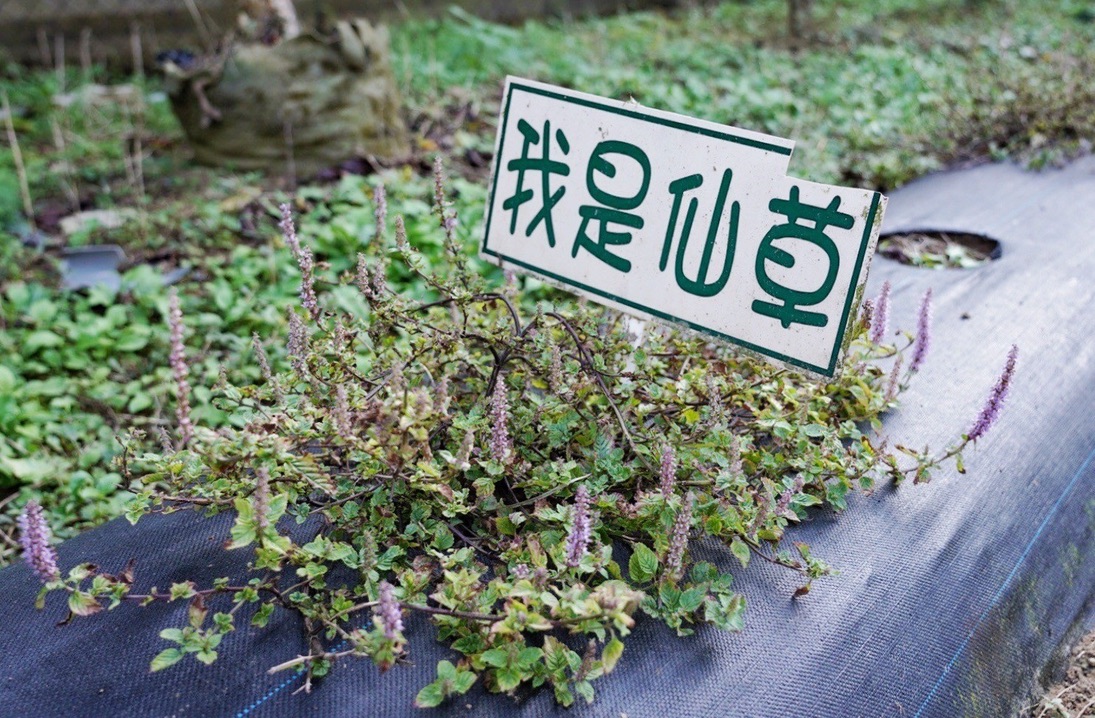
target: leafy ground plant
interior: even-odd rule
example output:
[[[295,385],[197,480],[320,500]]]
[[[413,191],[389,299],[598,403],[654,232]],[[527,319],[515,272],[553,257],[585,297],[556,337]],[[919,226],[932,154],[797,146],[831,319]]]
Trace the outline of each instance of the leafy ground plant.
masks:
[[[353,264],[358,247],[371,241],[374,225],[369,197],[378,180],[387,184],[392,213],[405,214],[407,234],[429,265],[442,244],[428,226],[430,179],[417,174],[418,161],[367,178],[353,175],[373,168],[360,157],[315,179],[242,175],[194,166],[158,80],[121,77],[98,68],[33,71],[0,61],[0,80],[10,104],[11,136],[0,110],[0,566],[17,559],[15,520],[28,500],[40,502],[56,535],[63,539],[122,513],[128,484],[111,463],[121,449],[115,437],[125,427],[144,428],[147,435],[128,449],[138,455],[158,445],[157,428],[172,420],[166,334],[155,330],[168,303],[157,269],[191,268],[179,294],[189,333],[194,421],[208,430],[245,419],[213,407],[211,389],[222,366],[241,385],[260,377],[247,349],[254,331],[271,338],[285,331],[284,302],[296,293],[291,258],[276,239],[272,219],[284,198],[294,202],[318,263],[332,279]],[[818,181],[889,188],[951,162],[1015,158],[1040,167],[1089,150],[1095,131],[1095,29],[1088,1],[941,3],[936,0],[879,0],[873,3],[814,3],[814,41],[791,48],[784,37],[786,0],[747,2],[691,3],[675,11],[619,14],[611,17],[527,22],[517,28],[487,23],[455,10],[439,20],[408,19],[393,26],[393,62],[403,81],[418,156],[445,152],[475,181],[452,185],[462,221],[457,230],[467,247],[476,244],[501,80],[510,73],[796,139],[791,174]],[[59,287],[54,267],[62,245],[119,244],[130,259],[121,290],[72,293]],[[87,226],[65,237],[59,221],[80,210],[105,210],[130,218],[117,229]],[[429,288],[397,262],[387,278],[400,294]],[[324,299],[329,307],[349,310],[363,300],[349,287],[337,287]],[[287,367],[280,341],[267,345],[274,371]],[[20,187],[25,179],[33,210],[26,217]],[[22,169],[13,159],[21,146]]]
[[[785,548],[784,534],[815,505],[843,509],[852,488],[870,489],[878,479],[928,481],[935,466],[960,454],[991,427],[1006,396],[1017,357],[1014,349],[978,420],[952,446],[937,454],[909,452],[900,460],[874,432],[930,348],[930,293],[921,305],[915,336],[889,333],[889,288],[862,309],[844,374],[820,384],[693,336],[658,328],[637,345],[619,315],[587,305],[562,309],[544,301],[523,301],[513,280],[500,292],[489,291],[452,233],[457,221],[446,203],[439,178],[435,200],[438,239],[448,258],[430,272],[399,217],[389,232],[383,188],[375,194],[377,240],[341,278],[329,277],[297,230],[287,204],[281,226],[299,269],[299,306],[288,310],[288,372],[272,372],[259,336],[253,354],[263,382],[238,388],[221,380],[212,402],[239,419],[214,432],[191,415],[186,321],[174,296],[169,304],[170,366],[177,387],[175,436],[163,435],[163,453],[122,457],[119,471],[134,482],[129,518],[186,508],[235,514],[228,551],[251,551],[250,576],[174,584],[166,591],[137,592],[133,564],[111,576],[86,563],[61,573],[41,509],[32,502],[19,521],[25,556],[44,584],[39,602],[55,591],[66,595],[71,614],[88,615],[124,602],[189,602],[188,624],[162,630],[167,646],[152,659],[151,670],[162,670],[190,656],[209,664],[240,615],[262,628],[275,610],[298,611],[306,621],[309,651],[270,670],[302,669],[307,689],[338,660],[361,655],[386,671],[409,655],[404,614],[422,612],[462,659],[438,663],[436,680],[419,691],[417,705],[434,706],[479,682],[495,693],[550,685],[559,704],[594,699],[593,681],[615,669],[638,614],[646,614],[686,636],[700,623],[731,631],[741,630],[746,600],[734,590],[732,575],[692,555],[700,540],[722,543],[743,566],[758,558],[802,574],[801,595],[830,570],[803,542]],[[406,271],[417,275],[431,296],[414,300],[390,290],[387,277]],[[337,309],[331,284],[354,288],[370,309],[353,318]],[[894,363],[887,373],[875,364],[879,358]]]

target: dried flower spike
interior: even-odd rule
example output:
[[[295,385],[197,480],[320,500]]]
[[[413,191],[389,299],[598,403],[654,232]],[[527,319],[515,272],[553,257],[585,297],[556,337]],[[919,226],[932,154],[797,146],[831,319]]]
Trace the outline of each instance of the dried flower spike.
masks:
[[[158,435],[163,453],[167,456],[176,452],[176,448],[173,443],[168,433],[164,427],[157,427]]]
[[[363,253],[358,253],[357,260],[355,283],[367,300],[374,302],[382,298],[386,285],[386,275],[382,258],[378,258],[372,267]]]
[[[859,320],[862,325],[869,331],[873,325],[874,309],[874,301],[866,297],[862,302],[860,309]]]
[[[492,422],[490,442],[491,456],[501,463],[507,463],[513,454],[513,444],[508,432],[508,404],[504,382],[500,377],[496,382],[491,401],[491,414]]]
[[[26,561],[44,584],[60,579],[60,571],[57,564],[57,554],[51,543],[51,532],[42,508],[38,503],[32,500],[27,503],[22,514],[16,519],[20,534],[20,541]]]
[[[996,421],[1009,392],[1017,361],[1018,351],[1017,345],[1012,345],[1003,370],[987,399],[980,414],[967,435],[969,441],[975,441],[985,435]]]
[[[919,371],[931,347],[932,338],[931,334],[932,314],[932,291],[930,287],[925,293],[921,302],[918,317],[917,333],[914,344],[912,359],[910,365],[910,372],[915,373]]]
[[[405,256],[409,256],[411,251],[407,236],[404,218],[400,215],[395,218],[395,241],[397,249]]]
[[[358,253],[357,258],[355,283],[365,298],[371,301],[375,298],[373,295],[372,280],[371,273],[366,256],[362,253]]]
[[[875,344],[881,344],[885,339],[888,332],[891,285],[888,280],[883,283],[874,305],[874,310],[871,325],[870,341]]]
[[[378,547],[372,531],[366,530],[362,532],[362,545],[360,550],[361,560],[361,568],[363,572],[367,572],[373,569],[376,565],[378,557]]]
[[[269,488],[269,474],[267,469],[261,467],[256,470],[256,485],[251,497],[251,503],[255,518],[257,533],[261,537],[269,527],[269,521],[268,517],[270,493]]]
[[[572,526],[567,539],[567,565],[572,568],[577,567],[588,549],[591,536],[592,522],[589,510],[591,498],[586,487],[583,485],[578,488],[575,497]]]
[[[472,451],[474,444],[474,430],[468,429],[464,436],[456,458],[456,466],[461,470],[467,471],[471,466],[470,461]]]
[[[683,568],[683,558],[688,542],[688,535],[691,525],[694,498],[690,491],[685,497],[675,520],[670,537],[669,546],[666,558],[665,577],[675,582],[680,578]]]
[[[386,581],[381,580],[379,584],[379,593],[376,614],[377,623],[386,638],[390,640],[396,640],[403,630],[403,625],[400,606],[394,595],[394,587]]]
[[[890,403],[896,399],[900,386],[900,375],[903,362],[903,355],[898,355],[889,375],[886,389],[884,399],[886,403]]]
[[[191,419],[189,397],[191,389],[188,380],[189,370],[186,360],[184,342],[184,325],[177,291],[172,290],[169,296],[169,307],[168,320],[170,332],[170,350],[169,361],[176,383],[176,414],[181,446],[188,444],[193,434],[193,424]]]
[[[775,512],[777,516],[782,516],[785,518],[791,518],[795,516],[794,512],[790,510],[790,504],[796,494],[800,494],[804,486],[804,479],[800,473],[796,478],[793,487],[784,490],[778,499]]]
[[[375,242],[382,243],[386,233],[387,203],[385,186],[380,184],[375,188],[373,196],[375,207],[375,225],[376,229]]]
[[[708,374],[705,380],[707,391],[707,402],[712,412],[712,416],[717,423],[725,423],[727,419],[726,412],[724,407],[722,394],[716,381],[712,375]]]
[[[347,396],[345,388],[341,383],[336,388],[335,395],[334,420],[337,433],[343,440],[352,441],[354,437]]]
[[[670,444],[666,444],[663,448],[660,467],[660,487],[664,497],[668,498],[673,494],[676,480],[677,460],[675,452],[673,448]]]
[[[252,344],[260,370],[265,382],[270,386],[274,394],[275,399],[279,404],[284,402],[284,395],[280,384],[272,371],[267,355],[257,332],[254,332],[252,338]]]
[[[387,384],[392,396],[401,399],[407,388],[405,376],[403,370],[403,365],[397,361],[392,367],[387,378]]]
[[[440,417],[447,417],[448,415],[451,399],[449,391],[450,381],[448,375],[443,375],[436,385],[434,400],[434,410]]]
[[[735,479],[743,473],[744,469],[743,459],[741,453],[741,447],[740,440],[735,437],[730,443],[730,448],[728,468],[729,475]]]
[[[552,389],[557,393],[561,392],[565,386],[565,378],[563,370],[562,354],[558,344],[552,343],[551,350],[551,356],[549,373],[549,377]]]
[[[289,330],[289,336],[287,348],[291,366],[301,378],[309,376],[305,357],[308,350],[308,342],[305,328],[302,321],[296,312],[290,307],[288,316]]]
[[[434,164],[434,178],[435,182],[434,195],[434,209],[438,216],[440,225],[445,233],[447,246],[452,250],[455,246],[454,232],[457,221],[455,213],[449,212],[444,189],[445,179],[442,160],[440,156],[436,156]]]

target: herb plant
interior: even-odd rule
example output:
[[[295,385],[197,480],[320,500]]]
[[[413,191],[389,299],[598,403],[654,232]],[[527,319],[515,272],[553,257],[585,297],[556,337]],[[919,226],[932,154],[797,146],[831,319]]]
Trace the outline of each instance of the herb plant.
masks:
[[[920,307],[917,334],[890,334],[888,289],[861,310],[842,375],[826,382],[813,381],[690,334],[658,326],[636,341],[620,314],[589,305],[524,298],[512,277],[501,291],[490,291],[453,234],[458,221],[446,202],[439,171],[435,202],[437,233],[447,259],[430,270],[398,217],[389,230],[383,187],[375,195],[377,238],[342,277],[327,276],[284,205],[282,231],[300,269],[299,306],[289,309],[288,372],[272,371],[261,336],[252,345],[263,382],[238,388],[223,380],[213,390],[213,403],[235,419],[214,432],[190,415],[185,319],[174,296],[168,313],[178,428],[159,454],[121,455],[119,472],[132,481],[129,519],[187,508],[236,515],[226,550],[251,552],[250,576],[221,578],[204,587],[186,580],[163,591],[137,592],[133,564],[113,575],[84,563],[64,574],[58,566],[41,509],[32,502],[20,521],[25,555],[44,585],[39,601],[61,591],[73,615],[90,615],[121,602],[189,602],[188,624],[162,630],[167,646],[151,659],[154,672],[188,657],[212,664],[223,636],[234,630],[239,608],[251,605],[251,624],[262,628],[277,609],[302,614],[311,651],[270,669],[302,669],[307,689],[339,659],[360,655],[386,671],[410,654],[403,623],[407,612],[425,613],[461,659],[438,663],[437,680],[422,688],[415,703],[427,708],[480,683],[495,693],[549,685],[560,704],[594,700],[593,681],[616,668],[632,626],[642,613],[688,635],[699,624],[740,631],[746,604],[730,574],[692,555],[701,538],[721,542],[744,568],[756,558],[801,574],[800,596],[831,569],[803,543],[785,543],[786,531],[816,505],[843,509],[853,488],[868,490],[880,479],[927,481],[940,462],[955,457],[995,422],[1015,368],[1015,349],[972,430],[939,454],[905,451],[900,461],[877,435],[879,420],[926,358],[930,344],[930,294]],[[369,306],[363,317],[337,311],[329,282],[353,287]],[[429,296],[421,301],[390,291],[388,277],[414,273]],[[894,362],[889,372],[876,365],[880,358]]]

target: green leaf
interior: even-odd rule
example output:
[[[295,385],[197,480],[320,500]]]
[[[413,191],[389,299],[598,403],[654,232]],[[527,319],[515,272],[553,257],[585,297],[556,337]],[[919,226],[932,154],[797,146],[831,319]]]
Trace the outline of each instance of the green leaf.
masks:
[[[11,369],[4,365],[0,365],[0,395],[5,395],[13,392],[17,382],[15,373]]]
[[[539,661],[543,654],[542,649],[534,647],[529,647],[521,650],[518,655],[516,661],[517,665],[523,668],[528,668]]]
[[[115,344],[115,350],[121,352],[133,352],[144,348],[148,343],[148,337],[139,333],[127,332],[120,336]]]
[[[256,524],[252,507],[248,500],[238,496],[234,501],[234,505],[237,511],[237,519],[230,532],[231,540],[227,546],[228,549],[242,548],[251,544],[257,539]]]
[[[706,590],[701,587],[693,587],[683,592],[680,597],[679,602],[679,606],[681,610],[687,613],[691,613],[698,609],[703,602],[706,595]]]
[[[288,494],[282,493],[272,497],[268,505],[267,520],[271,526],[277,523],[287,510],[288,502]]]
[[[457,672],[455,667],[449,660],[441,660],[437,666],[437,676],[442,679],[449,680],[455,678]]]
[[[495,674],[499,689],[506,692],[514,690],[522,681],[526,676],[520,670],[510,667],[498,669]]]
[[[467,670],[459,671],[453,680],[453,693],[458,694],[465,694],[472,686],[476,681],[478,677],[474,672]]]
[[[572,705],[574,701],[574,696],[567,683],[563,682],[554,684],[554,692],[556,701],[564,707],[568,707]]]
[[[196,595],[196,589],[191,581],[173,583],[169,591],[171,601],[190,598]]]
[[[178,662],[184,656],[183,652],[176,648],[169,648],[162,651],[153,658],[150,665],[151,672],[156,672],[165,669]]]
[[[679,608],[679,604],[681,596],[680,590],[668,584],[663,584],[660,588],[659,593],[659,597],[662,605],[669,611],[675,611]]]
[[[784,439],[785,438],[789,438],[794,432],[794,428],[788,421],[780,420],[773,423],[772,428],[772,434],[778,438]]]
[[[443,702],[446,697],[443,690],[443,680],[437,680],[425,686],[419,691],[414,700],[414,704],[420,708],[433,708],[438,706]]]
[[[32,333],[24,339],[21,350],[27,355],[32,355],[38,350],[44,348],[50,348],[63,345],[65,341],[60,335],[48,330],[39,330]]]
[[[743,569],[748,567],[751,556],[751,551],[748,545],[743,541],[739,539],[734,539],[731,543],[730,549],[733,554],[739,561],[742,565]]]
[[[99,612],[102,608],[97,599],[89,593],[82,591],[76,591],[69,595],[68,606],[72,613],[79,616],[87,616]]]
[[[624,643],[614,636],[604,647],[601,660],[606,674],[612,672],[621,656],[624,649]]]
[[[163,639],[177,643],[182,643],[183,639],[183,630],[176,628],[168,628],[161,631],[158,635]]]
[[[723,593],[716,596],[715,600],[705,602],[705,620],[720,629],[735,632],[743,629],[743,615],[745,608],[745,598],[740,594]]]
[[[502,648],[495,648],[484,652],[480,657],[483,662],[488,665],[499,668],[509,665],[510,657],[509,651]]]
[[[652,580],[657,573],[659,566],[659,560],[653,551],[644,543],[636,543],[633,548],[633,552],[628,564],[629,571],[632,581],[639,583],[646,583]]]
[[[252,625],[261,628],[266,626],[274,610],[274,606],[272,603],[268,603],[261,606],[252,618],[251,623]]]

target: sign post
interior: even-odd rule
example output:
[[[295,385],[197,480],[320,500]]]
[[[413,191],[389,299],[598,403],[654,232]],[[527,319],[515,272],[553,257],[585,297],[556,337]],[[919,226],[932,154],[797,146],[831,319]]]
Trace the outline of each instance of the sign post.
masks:
[[[497,139],[482,254],[490,260],[517,267],[598,302],[639,317],[662,319],[728,341],[772,361],[817,376],[832,377],[837,371],[878,236],[886,198],[877,192],[818,184],[787,177],[792,141],[512,77],[506,83]]]

